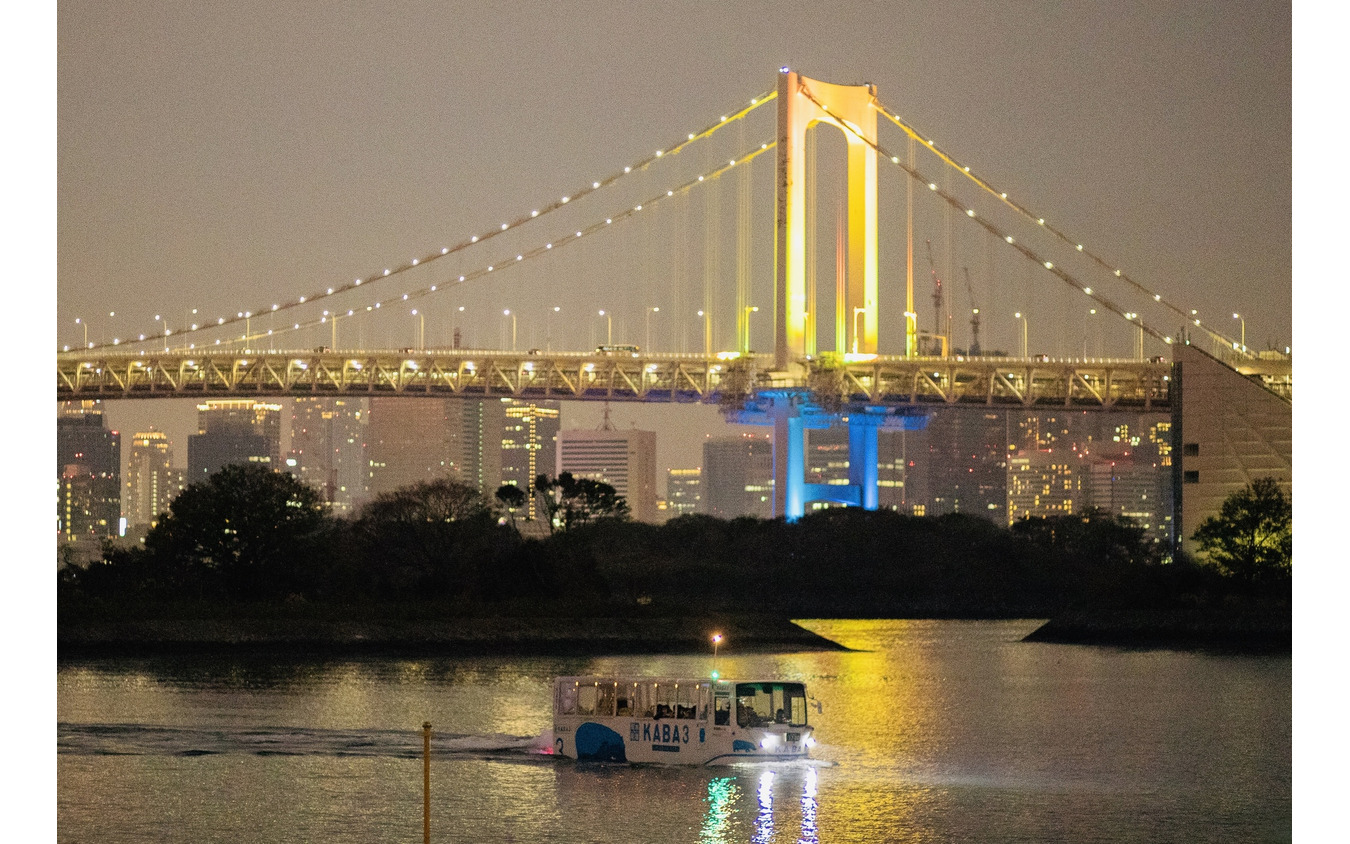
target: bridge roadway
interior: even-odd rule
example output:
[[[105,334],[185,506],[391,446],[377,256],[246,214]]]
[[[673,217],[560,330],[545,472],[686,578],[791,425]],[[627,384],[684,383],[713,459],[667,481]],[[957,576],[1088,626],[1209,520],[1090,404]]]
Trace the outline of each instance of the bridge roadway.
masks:
[[[821,405],[945,406],[1100,409],[1163,412],[1169,411],[1170,361],[1024,359],[1000,357],[909,358],[889,355],[844,361],[827,356],[797,363],[793,372],[772,372],[772,355],[719,356],[643,353],[518,352],[430,348],[413,350],[204,351],[59,353],[57,364],[57,400],[261,398],[332,396],[420,396],[706,403],[738,408],[755,390],[775,388],[809,389]]]

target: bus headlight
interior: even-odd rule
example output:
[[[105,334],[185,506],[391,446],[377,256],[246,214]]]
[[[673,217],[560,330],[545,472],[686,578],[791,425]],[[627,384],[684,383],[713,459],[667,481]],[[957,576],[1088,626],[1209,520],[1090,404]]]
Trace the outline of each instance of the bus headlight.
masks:
[[[779,737],[775,734],[769,734],[764,737],[761,742],[761,746],[766,749],[770,749],[776,746],[779,742]]]

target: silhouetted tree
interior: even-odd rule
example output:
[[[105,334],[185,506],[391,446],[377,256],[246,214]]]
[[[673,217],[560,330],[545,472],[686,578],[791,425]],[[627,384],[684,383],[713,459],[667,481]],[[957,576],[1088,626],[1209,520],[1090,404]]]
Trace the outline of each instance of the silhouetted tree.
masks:
[[[487,500],[473,487],[447,477],[406,486],[380,495],[363,507],[353,527],[370,592],[396,596],[440,594],[472,594],[476,592],[480,565],[490,565],[496,554],[498,524]]]
[[[197,581],[199,591],[205,591],[202,580],[214,576],[227,594],[241,598],[260,597],[277,588],[288,576],[287,565],[300,554],[300,547],[317,532],[326,521],[320,494],[288,473],[278,473],[254,464],[239,464],[226,466],[206,480],[190,485],[171,502],[169,511],[147,534],[144,548],[152,566],[166,583]]]
[[[513,529],[518,529],[516,525],[516,511],[526,506],[529,497],[526,491],[513,484],[504,484],[495,491],[495,497],[507,511]]]
[[[546,513],[551,533],[558,531],[566,531],[594,519],[609,518],[624,520],[629,518],[630,512],[626,501],[612,485],[589,478],[576,478],[569,472],[563,472],[554,480],[542,474],[535,479],[535,493]]]
[[[490,506],[477,489],[467,484],[446,477],[420,482],[378,495],[362,508],[359,518],[382,523],[412,523],[449,522],[466,520],[490,512]]]
[[[1201,554],[1205,555],[1209,562],[1230,575],[1250,583],[1270,582],[1289,577],[1292,570],[1292,500],[1285,495],[1274,478],[1264,477],[1255,480],[1225,500],[1218,515],[1203,520],[1192,536]]]

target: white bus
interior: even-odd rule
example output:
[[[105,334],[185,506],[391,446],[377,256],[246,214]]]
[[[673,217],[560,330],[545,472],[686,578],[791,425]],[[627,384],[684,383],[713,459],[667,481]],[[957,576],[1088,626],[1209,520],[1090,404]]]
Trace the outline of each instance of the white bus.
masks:
[[[701,765],[808,758],[814,741],[807,717],[807,698],[804,684],[794,682],[586,676],[557,678],[554,687],[554,751],[560,755],[577,760]]]

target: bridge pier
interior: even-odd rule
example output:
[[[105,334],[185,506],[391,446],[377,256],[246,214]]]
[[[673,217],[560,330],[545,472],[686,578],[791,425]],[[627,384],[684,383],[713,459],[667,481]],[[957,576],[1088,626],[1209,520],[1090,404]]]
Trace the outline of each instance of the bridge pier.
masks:
[[[874,510],[879,508],[878,435],[881,430],[920,430],[926,425],[927,414],[910,409],[858,404],[835,410],[827,410],[814,401],[810,390],[802,388],[775,388],[756,391],[743,408],[727,414],[727,421],[736,424],[764,425],[773,426],[774,505],[773,514],[794,522],[805,514],[807,503],[823,501]],[[845,484],[819,484],[806,482],[806,431],[832,429],[846,424],[849,432],[849,482]]]

